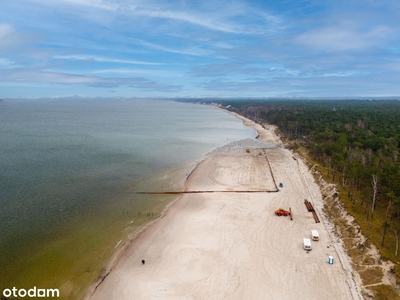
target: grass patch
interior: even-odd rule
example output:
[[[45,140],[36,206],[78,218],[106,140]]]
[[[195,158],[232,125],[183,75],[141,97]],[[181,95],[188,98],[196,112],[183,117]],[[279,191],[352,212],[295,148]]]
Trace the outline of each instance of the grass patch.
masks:
[[[389,285],[379,285],[371,287],[370,286],[370,290],[373,291],[374,295],[376,300],[382,300],[391,299],[395,300],[400,299],[400,297],[397,291],[393,286]]]
[[[395,265],[394,268],[394,272],[396,275],[396,284],[400,284],[400,265]]]
[[[364,285],[367,285],[379,283],[382,281],[383,275],[382,269],[379,267],[370,267],[363,270],[358,271],[362,279]]]

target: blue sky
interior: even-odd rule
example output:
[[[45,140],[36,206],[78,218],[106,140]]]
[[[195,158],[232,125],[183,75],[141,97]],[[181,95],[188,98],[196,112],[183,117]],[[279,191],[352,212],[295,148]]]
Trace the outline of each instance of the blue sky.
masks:
[[[76,95],[94,97],[303,97],[400,96],[400,1],[359,0],[239,1],[129,0],[1,0],[0,5],[0,98],[17,97],[59,97]]]

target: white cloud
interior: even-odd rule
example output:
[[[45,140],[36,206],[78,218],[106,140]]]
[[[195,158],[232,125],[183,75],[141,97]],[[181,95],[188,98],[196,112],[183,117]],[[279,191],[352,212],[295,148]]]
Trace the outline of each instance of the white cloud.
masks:
[[[143,40],[135,39],[136,42],[140,44],[149,48],[166,52],[174,53],[179,54],[197,56],[206,56],[212,54],[212,52],[207,50],[202,49],[197,47],[193,47],[182,49],[178,49],[160,45],[148,42]]]
[[[0,23],[0,40],[1,40],[9,35],[13,32],[13,28],[10,24],[6,24],[2,23],[1,25]]]
[[[0,58],[0,68],[4,69],[8,69],[20,67],[19,65],[18,65],[14,62],[6,58]]]
[[[20,32],[15,29],[12,25],[4,23],[0,23],[0,50],[8,50],[13,49],[22,45],[25,44],[32,42],[35,39],[31,36],[29,36]]]
[[[379,44],[381,45],[383,40],[390,36],[392,32],[392,30],[386,27],[382,26],[367,30],[360,28],[355,28],[351,24],[345,23],[337,26],[332,26],[308,31],[299,35],[295,40],[297,43],[308,46],[315,49],[329,52],[353,50],[365,50]]]
[[[228,22],[223,22],[214,18],[210,18],[210,17],[199,12],[192,13],[188,11],[174,11],[158,9],[147,8],[141,7],[132,7],[132,11],[134,14],[147,16],[150,17],[171,19],[175,20],[182,21],[207,28],[213,30],[231,33],[239,33],[243,31],[233,24],[229,24]]]
[[[98,56],[92,55],[57,55],[52,58],[58,59],[77,60],[85,60],[103,62],[119,63],[124,64],[129,64],[148,65],[162,65],[163,63],[152,62],[133,60],[117,59]]]
[[[239,90],[250,94],[254,91],[263,91],[262,86],[271,83],[283,90],[297,82],[310,87],[311,93],[317,84],[342,86],[344,91],[354,82],[371,78],[370,85],[374,87],[377,78],[391,79],[399,69],[399,62],[395,60],[400,52],[398,46],[400,28],[395,10],[383,1],[378,5],[373,0],[361,7],[358,1],[323,3],[319,1],[289,1],[284,4],[271,1],[255,1],[234,0],[210,2],[181,0],[15,0],[4,1],[0,14],[8,23],[0,23],[0,82],[32,82],[40,85],[48,82],[53,85],[70,83],[100,87],[133,86],[164,87],[156,82],[160,80],[173,86],[177,83],[185,85],[184,89],[205,86],[204,80],[220,79],[213,88],[217,90],[219,83],[227,92]],[[183,81],[181,76],[191,77]]]
[[[366,75],[367,74],[366,72],[356,71],[336,71],[338,72],[327,73],[320,75],[315,76],[317,77],[350,77]]]
[[[73,84],[85,84],[92,83],[96,82],[96,78],[94,77],[72,74],[68,73],[57,72],[43,71],[31,71],[27,70],[27,71],[14,72],[7,75],[5,77],[2,81],[7,81],[9,80],[19,82],[43,82],[52,83]]]
[[[212,11],[209,5],[199,5],[198,7],[193,3],[188,4],[183,2],[159,1],[161,0],[151,1],[142,1],[138,0],[134,1],[118,0],[53,0],[52,3],[57,2],[65,4],[91,8],[122,14],[154,18],[167,19],[187,23],[216,31],[239,34],[242,33],[260,33],[265,31],[259,29],[262,27],[252,24],[249,26],[244,25],[236,18],[244,17],[248,19],[249,15],[258,16],[272,27],[265,30],[269,31],[277,24],[281,22],[279,18],[270,14],[262,13],[239,1],[227,2],[220,4],[214,3]],[[45,5],[48,4],[40,0],[35,0]]]
[[[177,72],[165,70],[156,70],[136,69],[104,69],[100,70],[92,71],[91,74],[111,74],[140,75],[149,75],[157,77],[179,77],[183,76],[182,74]]]
[[[0,83],[9,83],[13,84],[18,83],[25,83],[29,84],[36,83],[59,84],[67,84],[65,85],[73,84],[84,85],[97,88],[113,88],[121,86],[145,90],[153,90],[174,91],[179,90],[182,86],[166,83],[161,83],[141,77],[129,77],[125,78],[117,77],[104,77],[83,75],[49,70],[13,70],[9,69],[0,73]]]
[[[118,8],[118,4],[107,1],[108,2],[101,0],[52,0],[52,2],[59,2],[67,4],[96,8],[106,10],[117,10]],[[37,1],[43,4],[48,4],[48,0],[39,0]]]

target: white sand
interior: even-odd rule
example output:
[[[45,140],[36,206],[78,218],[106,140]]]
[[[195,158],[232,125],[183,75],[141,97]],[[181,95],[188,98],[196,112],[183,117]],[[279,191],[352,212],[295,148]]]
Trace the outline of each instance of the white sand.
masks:
[[[97,288],[91,299],[136,299],[336,299],[362,299],[351,276],[351,269],[339,244],[333,242],[323,222],[323,215],[318,213],[322,223],[316,224],[311,213],[307,211],[303,201],[306,197],[317,209],[323,205],[319,189],[302,161],[293,159],[290,151],[279,147],[260,149],[259,144],[244,140],[241,144],[232,144],[215,151],[194,170],[186,184],[188,190],[236,191],[241,190],[275,190],[276,186],[271,176],[270,164],[277,184],[282,181],[284,185],[279,192],[249,193],[223,193],[185,194],[168,208],[164,217],[151,226],[130,245],[111,272]],[[272,130],[265,130],[259,125],[247,120],[245,124],[257,129],[260,140],[282,145]],[[313,248],[308,254],[302,247],[302,237],[310,237],[310,229],[318,229],[321,241],[311,243]],[[275,216],[274,211],[280,207],[293,209],[293,219]],[[327,264],[328,255],[334,255],[334,265]],[[146,264],[142,266],[141,259],[146,259]],[[251,146],[250,154],[244,150]]]

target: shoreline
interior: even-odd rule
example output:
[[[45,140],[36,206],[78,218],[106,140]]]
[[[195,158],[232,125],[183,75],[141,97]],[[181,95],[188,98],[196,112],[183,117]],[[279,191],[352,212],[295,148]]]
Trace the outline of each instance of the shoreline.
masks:
[[[155,219],[149,222],[144,224],[133,233],[131,237],[129,237],[127,241],[125,241],[121,248],[116,251],[111,259],[107,264],[106,269],[93,284],[92,283],[82,299],[84,300],[88,299],[95,293],[97,289],[103,282],[111,273],[117,265],[118,263],[123,257],[125,253],[135,242],[137,240],[148,230],[153,226],[160,220],[165,217],[170,206],[172,205],[182,197],[182,195],[179,195],[173,200],[169,203],[167,205],[163,210],[161,214]],[[116,247],[120,245],[118,243]]]
[[[112,272],[129,249],[129,248],[133,246],[138,239],[156,224],[160,220],[166,216],[170,207],[174,205],[184,194],[177,194],[175,199],[170,202],[164,207],[159,216],[152,220],[142,225],[136,230],[125,240],[120,248],[113,254],[111,258],[107,263],[105,269],[94,282],[90,285],[81,299],[84,300],[90,299],[96,291],[97,289]],[[195,171],[199,164],[206,159],[206,157],[210,151],[205,153],[199,162],[194,161],[194,162],[182,167],[177,169],[190,170],[185,177],[182,172],[181,176],[181,180],[176,183],[184,188],[184,190],[187,190],[186,183],[191,174]],[[114,249],[118,247],[122,241],[121,239]]]
[[[112,279],[107,278],[117,272],[128,275],[120,270],[123,268],[122,263],[131,265],[129,270],[134,271],[138,269],[137,262],[132,262],[132,256],[135,256],[134,252],[140,250],[143,245],[150,236],[159,234],[157,231],[163,230],[161,222],[168,214],[170,220],[167,224],[175,225],[177,216],[174,217],[174,213],[181,213],[182,209],[186,208],[197,209],[196,204],[191,203],[186,195],[181,195],[167,205],[160,216],[156,219],[142,227],[139,231],[135,233],[131,239],[126,243],[109,263],[109,271],[97,280],[88,291],[83,299],[105,299],[111,295],[115,296],[117,292],[120,297],[126,293],[125,289],[135,292],[125,284],[120,288],[116,288],[117,291],[110,291],[110,287],[114,287],[108,283],[108,290],[104,284],[106,279],[109,281]],[[274,142],[280,147],[284,147],[278,136],[275,133],[275,127],[264,129],[261,125],[239,115],[217,107],[219,109],[229,113],[242,120],[244,125],[253,129],[258,133],[257,139],[262,141],[266,140]],[[221,161],[211,162],[206,162],[207,156],[206,154],[203,160],[196,165],[189,174],[184,182],[185,190],[189,186],[204,185],[205,183],[200,182],[198,173],[203,171],[209,165],[221,163]],[[351,284],[353,280],[348,273],[345,277],[345,281],[348,285],[350,294],[346,294],[345,298],[354,299],[361,299],[359,293],[359,289]],[[333,247],[341,262],[343,259],[336,249],[336,243]],[[209,174],[211,180],[216,173],[214,168]],[[323,220],[324,227],[327,227],[326,218],[324,215]],[[198,198],[207,202],[207,197]],[[340,264],[345,271],[346,269],[342,261]],[[216,175],[220,176],[223,180],[228,180],[220,174]],[[121,274],[113,276],[121,279]],[[207,184],[215,184],[218,180],[214,182],[208,182]],[[165,262],[157,260],[162,266]],[[298,161],[296,166],[300,169]],[[166,296],[165,299],[173,299]],[[129,281],[128,277],[123,280]],[[138,277],[144,275],[136,274]],[[223,159],[229,159],[224,157],[222,152]],[[226,168],[225,165],[220,168]],[[101,288],[102,292],[97,290]],[[304,166],[302,171],[304,173]],[[310,172],[307,171],[310,176]],[[151,245],[146,246],[151,247]]]
[[[83,296],[82,300],[87,300],[91,298],[97,289],[110,274],[114,269],[118,263],[123,257],[126,252],[140,237],[142,235],[153,226],[160,220],[166,216],[170,207],[180,200],[183,195],[182,193],[181,195],[177,195],[175,199],[168,203],[159,216],[153,220],[149,222],[144,224],[135,231],[112,256],[111,259],[107,263],[105,269],[93,283],[89,287]],[[190,171],[180,183],[180,185],[184,187],[184,190],[187,190],[187,183],[189,178],[192,174],[198,168],[201,163],[205,161],[210,154],[217,149],[224,146],[224,145],[211,149],[202,155],[202,156],[198,162],[194,161],[193,166]],[[244,126],[251,128],[258,133],[258,131],[254,128],[245,124],[244,120],[252,121],[245,118],[235,113],[232,113],[226,110],[215,107],[226,113],[228,113],[243,121]],[[257,136],[255,139],[259,138]]]
[[[82,300],[88,300],[93,296],[97,289],[112,272],[129,249],[138,239],[155,225],[159,221],[166,216],[171,206],[172,206],[178,201],[182,198],[183,194],[175,196],[177,197],[166,205],[159,216],[153,220],[149,222],[144,224],[135,231],[122,245],[112,256],[108,263],[107,263],[104,271],[99,276],[89,287],[83,296]],[[210,154],[217,149],[224,146],[220,146],[212,149],[202,155],[200,161],[192,163],[194,166],[190,170],[190,171],[180,183],[180,185],[184,187],[184,190],[187,190],[187,183],[190,177],[196,170],[202,162],[204,162]],[[117,248],[122,240],[121,239],[115,248]]]

